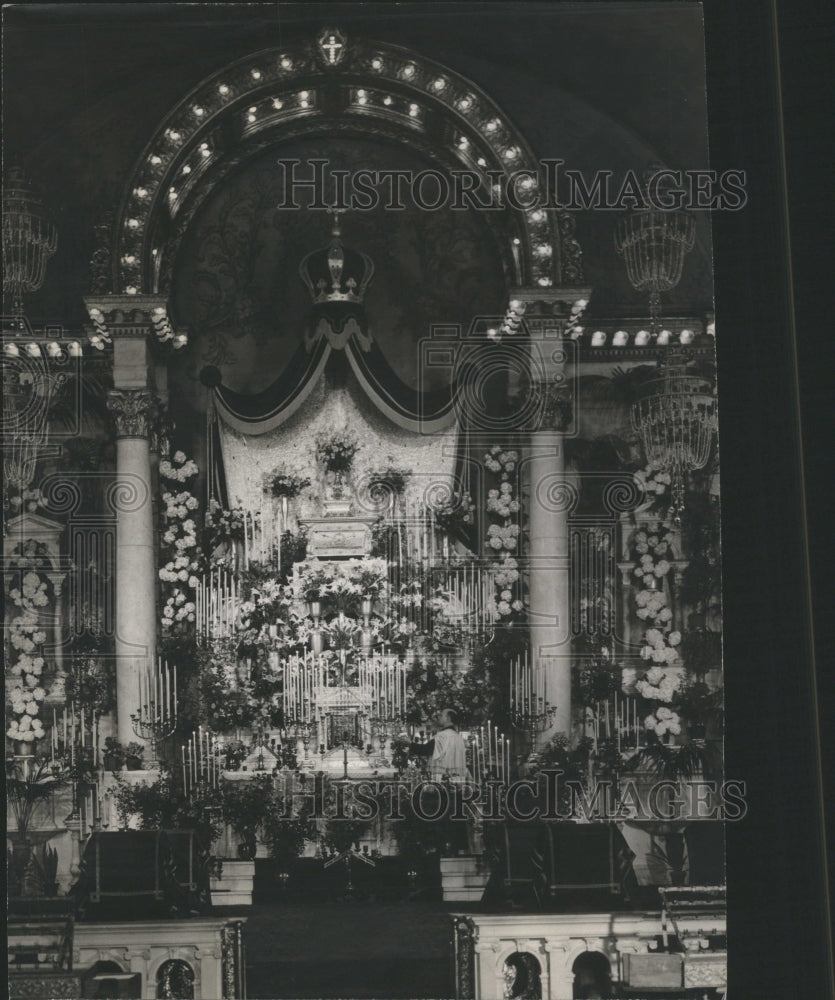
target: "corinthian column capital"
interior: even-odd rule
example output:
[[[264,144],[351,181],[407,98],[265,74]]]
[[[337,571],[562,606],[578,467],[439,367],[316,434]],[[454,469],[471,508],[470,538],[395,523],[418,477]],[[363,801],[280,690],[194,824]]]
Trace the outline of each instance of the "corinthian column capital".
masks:
[[[115,421],[117,438],[133,437],[148,438],[151,430],[152,421],[156,414],[156,403],[153,393],[147,389],[115,389],[108,392],[107,405]]]

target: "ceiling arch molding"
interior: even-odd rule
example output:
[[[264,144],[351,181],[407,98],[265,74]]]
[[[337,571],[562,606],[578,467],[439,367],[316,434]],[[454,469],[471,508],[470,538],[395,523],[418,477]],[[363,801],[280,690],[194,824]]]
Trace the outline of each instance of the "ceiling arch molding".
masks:
[[[167,292],[178,247],[196,210],[223,179],[240,164],[272,146],[296,137],[328,133],[377,137],[415,149],[445,170],[464,169],[478,173],[484,184],[526,170],[541,179],[538,164],[523,135],[486,93],[459,74],[402,47],[347,36],[339,30],[327,30],[299,45],[264,50],[233,63],[202,81],[166,116],[143,151],[126,186],[114,227],[113,289],[128,294]],[[499,230],[510,283],[541,287],[582,282],[582,252],[574,236],[574,219],[569,213],[533,207],[523,211],[506,209],[485,213],[492,227]]]

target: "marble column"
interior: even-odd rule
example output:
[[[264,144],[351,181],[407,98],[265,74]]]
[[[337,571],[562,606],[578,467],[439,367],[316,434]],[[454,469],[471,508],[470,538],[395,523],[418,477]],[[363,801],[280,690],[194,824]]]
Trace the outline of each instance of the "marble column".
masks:
[[[532,659],[535,666],[545,671],[547,698],[554,711],[539,739],[541,745],[557,734],[571,735],[571,663],[569,549],[568,516],[575,498],[572,486],[566,481],[564,435],[565,411],[570,405],[570,398],[561,378],[552,378],[539,383],[537,388],[543,402],[539,426],[530,433],[526,459],[529,497],[528,514],[528,613],[530,626]]]
[[[576,323],[577,305],[589,301],[590,287],[557,287],[521,287],[510,290],[516,316],[524,317],[530,397],[519,411],[525,413],[522,429],[527,439],[524,451],[523,481],[527,491],[527,547],[525,564],[532,664],[545,672],[547,701],[553,711],[535,739],[540,747],[558,734],[572,738],[569,516],[577,501],[577,491],[573,476],[566,474],[565,439],[576,431],[574,419],[577,366],[577,343],[566,334],[572,323]]]
[[[154,661],[156,644],[156,595],[153,506],[151,488],[151,466],[149,444],[149,425],[154,412],[154,397],[149,389],[114,389],[108,395],[108,406],[114,417],[116,428],[116,481],[110,498],[117,516],[116,537],[116,656],[117,736],[121,743],[141,742],[134,731],[131,717],[139,708],[139,670],[145,663]]]

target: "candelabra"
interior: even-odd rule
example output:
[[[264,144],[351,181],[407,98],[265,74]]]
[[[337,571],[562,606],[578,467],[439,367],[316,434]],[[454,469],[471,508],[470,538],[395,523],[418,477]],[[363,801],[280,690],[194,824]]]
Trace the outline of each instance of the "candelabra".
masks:
[[[527,733],[532,742],[535,741],[536,736],[548,729],[552,718],[556,711],[556,707],[547,702],[544,698],[539,697],[532,700],[527,708],[512,712],[511,720],[514,727]]]
[[[148,664],[141,665],[137,675],[139,695],[139,710],[131,715],[131,720],[134,731],[139,738],[151,745],[151,768],[155,769],[157,765],[157,744],[175,732],[178,717],[177,704],[177,671],[175,665],[173,672],[166,662],[159,660],[156,665]]]
[[[151,750],[151,769],[156,769],[158,762],[157,745],[176,731],[177,715],[155,716],[152,707],[146,704],[141,706],[139,712],[131,714],[131,721],[135,734],[144,741],[149,743]]]

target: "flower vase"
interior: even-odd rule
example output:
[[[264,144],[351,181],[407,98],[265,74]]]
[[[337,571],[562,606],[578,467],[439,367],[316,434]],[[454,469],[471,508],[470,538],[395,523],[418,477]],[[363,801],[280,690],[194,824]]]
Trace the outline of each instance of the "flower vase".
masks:
[[[324,650],[324,637],[321,631],[317,629],[311,633],[311,647],[314,654],[318,656],[321,655]]]
[[[318,627],[318,622],[321,615],[321,601],[315,600],[310,602],[310,612],[311,616],[314,620],[314,624]]]
[[[334,470],[334,478],[332,486],[332,495],[334,499],[339,500],[343,499],[344,491],[343,475],[341,470]]]

